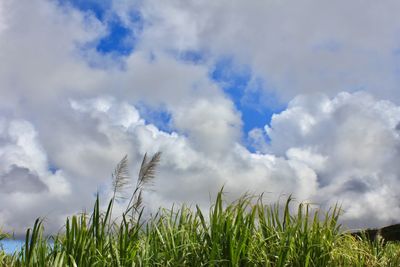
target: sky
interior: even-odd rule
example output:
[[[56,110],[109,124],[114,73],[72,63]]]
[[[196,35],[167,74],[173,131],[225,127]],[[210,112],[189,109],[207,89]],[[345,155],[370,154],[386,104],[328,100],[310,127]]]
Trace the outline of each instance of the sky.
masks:
[[[160,1],[152,0],[0,0],[0,228],[21,237],[38,216],[44,218],[48,233],[58,232],[68,215],[90,209],[98,192],[105,205],[111,194],[111,173],[121,158],[127,153],[133,183],[144,154],[162,151],[162,158],[153,187],[144,194],[144,203],[149,212],[178,203],[198,204],[207,208],[212,198],[223,186],[229,201],[247,192],[264,195],[268,204],[292,193],[297,203],[308,202],[325,209],[339,203],[343,210],[341,221],[348,228],[375,227],[399,222],[400,210],[400,68],[400,2],[396,0],[336,0],[285,0],[247,1],[231,0],[209,1],[181,0]],[[122,210],[124,203],[118,203],[116,209]]]

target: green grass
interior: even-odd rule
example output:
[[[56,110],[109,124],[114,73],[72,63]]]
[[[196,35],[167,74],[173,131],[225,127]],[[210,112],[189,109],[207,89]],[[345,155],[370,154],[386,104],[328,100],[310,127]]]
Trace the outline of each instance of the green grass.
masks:
[[[200,208],[183,206],[170,209],[160,209],[156,215],[146,219],[142,218],[141,197],[142,184],[135,189],[129,205],[118,221],[111,220],[113,205],[117,195],[117,189],[106,210],[101,211],[99,197],[97,197],[91,214],[79,214],[66,219],[64,230],[54,236],[43,236],[43,222],[39,218],[26,233],[25,244],[20,251],[8,256],[0,250],[0,263],[4,266],[400,266],[400,246],[395,243],[371,242],[354,237],[348,233],[344,233],[339,224],[340,209],[336,206],[326,213],[312,208],[307,204],[298,204],[296,209],[290,196],[285,202],[271,205],[264,204],[261,197],[256,197],[246,195],[231,203],[226,203],[223,198],[223,190],[219,192],[207,215]],[[143,161],[142,167],[156,158]],[[142,173],[138,180],[138,185],[146,173]],[[155,163],[150,175],[154,174]]]
[[[105,212],[100,212],[99,200],[97,198],[91,215],[81,214],[67,218],[64,231],[55,236],[44,237],[42,221],[37,220],[32,228],[27,231],[25,244],[20,252],[10,255],[0,254],[0,260],[4,266],[400,266],[400,245],[392,243],[384,244],[378,241],[372,242],[360,240],[348,234],[341,233],[338,223],[339,210],[334,208],[322,218],[318,211],[310,212],[310,206],[300,204],[296,213],[290,214],[291,197],[287,199],[285,205],[265,205],[259,200],[246,196],[232,203],[224,203],[222,191],[217,197],[207,217],[198,207],[194,209],[183,206],[175,210],[162,209],[153,217],[145,221],[140,219],[140,213],[135,221],[123,216],[120,223],[110,223],[109,216],[111,212],[112,200]]]

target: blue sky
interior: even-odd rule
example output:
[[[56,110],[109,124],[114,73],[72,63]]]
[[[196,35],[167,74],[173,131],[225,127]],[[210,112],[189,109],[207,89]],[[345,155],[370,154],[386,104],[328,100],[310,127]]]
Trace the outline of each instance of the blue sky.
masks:
[[[110,191],[110,173],[123,155],[128,154],[131,165],[132,182],[143,154],[163,151],[163,157],[153,190],[145,193],[146,205],[150,211],[177,203],[196,203],[207,208],[209,198],[222,186],[235,198],[245,192],[272,192],[270,201],[282,194],[293,194],[297,199],[318,203],[325,208],[339,201],[346,210],[341,221],[348,227],[379,226],[397,221],[400,214],[396,189],[400,184],[398,161],[400,142],[400,99],[397,52],[400,47],[400,20],[396,12],[400,7],[399,1],[389,0],[379,2],[368,0],[361,4],[356,1],[257,1],[223,0],[219,2],[205,1],[116,1],[79,1],[23,0],[0,3],[0,41],[0,87],[0,227],[21,237],[37,216],[46,216],[46,228],[49,233],[56,232],[66,216],[91,206],[94,194],[101,188],[101,198],[108,198]],[[378,208],[383,213],[378,219],[372,215]]]
[[[215,63],[214,68],[210,75],[212,79],[216,81],[223,89],[225,93],[231,97],[237,109],[242,113],[243,127],[243,131],[246,133],[255,128],[261,128],[270,122],[271,117],[274,113],[278,113],[284,109],[284,104],[279,101],[273,93],[265,93],[266,89],[263,80],[252,76],[252,70],[247,66],[236,66],[231,58],[223,58]]]
[[[3,248],[6,253],[10,254],[14,253],[14,252],[19,250],[23,244],[23,241],[21,240],[8,240],[4,242],[2,242]]]

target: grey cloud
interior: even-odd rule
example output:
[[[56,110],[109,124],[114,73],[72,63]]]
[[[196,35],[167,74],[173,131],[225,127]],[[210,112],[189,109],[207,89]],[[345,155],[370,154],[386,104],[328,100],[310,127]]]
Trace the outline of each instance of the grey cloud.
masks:
[[[400,123],[398,123],[395,128],[397,131],[400,131]]]
[[[44,191],[48,191],[48,187],[42,182],[36,174],[31,173],[29,169],[12,165],[10,171],[0,176],[0,193],[8,194],[16,192],[29,193],[39,193]]]
[[[349,181],[345,182],[342,187],[341,192],[345,192],[349,191],[354,192],[360,194],[366,193],[367,191],[371,190],[371,186],[365,181],[364,182],[365,178],[361,177],[361,178],[354,177],[350,177]]]

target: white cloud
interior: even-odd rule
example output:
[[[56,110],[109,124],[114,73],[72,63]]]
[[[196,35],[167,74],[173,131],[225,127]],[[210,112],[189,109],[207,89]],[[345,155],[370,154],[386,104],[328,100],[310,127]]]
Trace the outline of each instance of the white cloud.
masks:
[[[0,201],[2,205],[0,212],[2,214],[0,224],[9,229],[14,229],[18,235],[23,231],[24,227],[28,226],[27,222],[35,219],[39,214],[46,215],[56,207],[63,205],[69,202],[63,202],[71,195],[71,187],[62,170],[57,171],[53,173],[49,170],[49,165],[46,153],[38,141],[37,137],[37,133],[32,125],[26,121],[2,118],[2,125],[0,135],[0,167],[1,165],[0,180],[1,187],[0,196]],[[60,211],[63,214],[70,207],[66,207]],[[44,201],[51,201],[47,205],[43,205]],[[54,231],[56,224],[49,227]]]
[[[199,99],[180,106],[173,111],[173,121],[175,126],[188,134],[188,138],[194,141],[197,150],[202,151],[207,154],[211,155],[215,153],[220,154],[226,154],[230,149],[237,139],[239,141],[241,130],[241,120],[239,115],[233,106],[232,102],[226,99]]]
[[[1,63],[0,68],[0,91],[2,96],[0,100],[2,107],[8,107],[12,109],[19,105],[29,106],[39,103],[42,105],[54,101],[62,95],[74,93],[84,94],[95,87],[101,73],[90,68],[87,64],[83,64],[80,53],[79,46],[99,38],[103,33],[103,27],[95,18],[89,15],[85,15],[69,7],[58,5],[53,1],[24,1],[6,1],[6,20],[7,28],[2,32],[0,46]]]
[[[398,202],[397,189],[400,184],[400,170],[397,163],[400,155],[400,134],[398,128],[400,121],[400,107],[388,101],[378,100],[368,94],[359,92],[353,94],[341,93],[332,99],[321,96],[300,96],[290,102],[287,110],[273,116],[270,126],[265,129],[271,140],[270,144],[263,148],[265,152],[285,156],[290,160],[295,160],[303,163],[314,170],[318,178],[318,189],[314,198],[317,203],[333,205],[335,202],[342,203],[346,212],[343,216],[343,220],[347,222],[349,226],[372,225],[376,226],[396,221],[400,212]],[[383,216],[376,216],[377,212],[382,212]]]
[[[81,208],[90,208],[94,192],[102,187],[106,196],[110,181],[108,174],[120,156],[127,152],[132,163],[131,170],[133,174],[138,172],[138,163],[145,152],[163,151],[163,158],[153,192],[146,194],[146,203],[150,209],[182,202],[197,203],[203,206],[208,206],[209,194],[214,195],[223,185],[232,199],[247,191],[256,193],[269,192],[269,201],[275,200],[280,194],[294,193],[301,198],[309,198],[316,191],[316,177],[314,171],[304,164],[295,160],[287,160],[270,155],[253,154],[235,141],[227,138],[224,152],[216,156],[200,147],[197,138],[186,137],[175,133],[166,133],[159,130],[153,125],[147,124],[139,117],[136,108],[126,103],[121,103],[110,97],[87,100],[72,100],[71,105],[76,116],[90,125],[101,139],[92,134],[81,140],[84,135],[78,131],[67,140],[63,140],[66,136],[59,136],[57,147],[58,156],[54,155],[51,160],[59,169],[54,175],[48,170],[50,165],[46,158],[46,154],[41,145],[37,143],[37,137],[32,125],[26,122],[18,128],[18,138],[13,138],[15,130],[11,127],[7,127],[9,134],[8,143],[14,142],[20,146],[7,149],[8,145],[1,146],[10,154],[3,154],[1,162],[8,164],[10,171],[2,177],[2,188],[14,186],[19,194],[2,193],[3,198],[20,198],[15,204],[9,201],[3,202],[12,207],[16,205],[22,210],[29,206],[30,214],[11,213],[3,209],[4,217],[2,224],[8,229],[12,227],[20,234],[36,216],[51,213],[52,220],[50,229],[54,230],[63,216]],[[70,189],[63,194],[60,191],[63,183],[56,185],[58,175],[65,175]],[[28,173],[21,177],[21,182],[31,181],[24,186],[14,184],[18,181],[16,176],[12,177],[17,171]],[[213,118],[217,125],[224,123],[225,119],[222,115],[219,122],[217,117]],[[52,205],[43,205],[43,199],[51,200]],[[21,147],[25,148],[16,157],[12,156]],[[224,108],[213,103],[218,111]],[[196,130],[203,131],[201,122]],[[194,124],[198,120],[197,116],[192,116]],[[221,137],[230,135],[222,132]],[[29,188],[33,193],[24,192]],[[30,184],[37,180],[36,186]],[[21,168],[15,171],[13,166]],[[34,165],[35,160],[40,161]],[[11,178],[14,183],[10,185]]]
[[[247,191],[260,193],[267,190],[275,197],[280,194],[293,192],[301,198],[307,198],[315,193],[316,177],[312,169],[301,162],[294,160],[287,160],[270,155],[253,154],[232,139],[218,140],[226,145],[215,150],[225,152],[213,156],[214,151],[199,147],[200,142],[196,135],[207,136],[208,125],[203,125],[200,120],[199,125],[195,125],[203,115],[187,116],[194,126],[190,128],[201,133],[194,133],[193,139],[190,133],[187,137],[174,133],[169,134],[159,130],[153,125],[146,124],[140,119],[128,125],[117,123],[114,114],[123,114],[127,118],[131,117],[128,112],[119,112],[120,110],[135,109],[126,104],[113,101],[101,105],[97,103],[104,103],[105,99],[95,99],[90,101],[74,102],[75,109],[83,111],[95,118],[100,118],[97,122],[97,128],[114,144],[122,141],[131,148],[132,160],[139,162],[141,156],[147,151],[154,152],[158,150],[163,152],[163,159],[154,192],[147,196],[154,201],[147,201],[152,208],[156,208],[160,205],[167,205],[176,202],[198,202],[203,205],[208,202],[208,193],[214,194],[225,184],[227,190],[233,198]],[[213,121],[218,125],[225,122],[225,116],[218,117],[214,116]],[[213,101],[213,109],[222,110],[223,106],[219,106]],[[223,132],[220,136],[229,137],[229,133]],[[211,143],[204,140],[200,141],[204,144]],[[203,99],[201,105],[207,105]],[[110,108],[103,109],[104,105]],[[92,156],[98,155],[93,152]],[[80,110],[81,106],[86,108]],[[192,110],[197,111],[196,107]]]
[[[283,99],[290,99],[300,93],[311,92],[323,92],[332,96],[341,91],[367,90],[383,98],[394,97],[397,104],[399,100],[398,58],[400,19],[396,12],[400,7],[400,2],[393,0],[376,2],[372,0],[364,1],[329,1],[303,0],[294,2],[285,0],[281,1],[270,0],[266,1],[235,1],[201,2],[176,0],[160,3],[156,1],[145,1],[141,8],[142,16],[147,23],[141,41],[143,47],[156,49],[203,50],[217,57],[224,55],[232,55],[238,62],[249,65],[254,71],[253,75],[262,77],[269,86],[268,90],[277,90]]]

